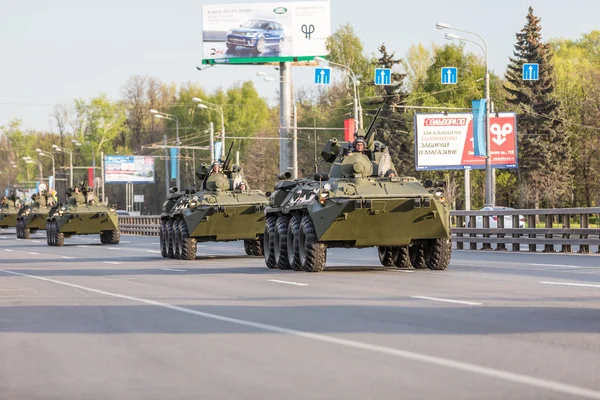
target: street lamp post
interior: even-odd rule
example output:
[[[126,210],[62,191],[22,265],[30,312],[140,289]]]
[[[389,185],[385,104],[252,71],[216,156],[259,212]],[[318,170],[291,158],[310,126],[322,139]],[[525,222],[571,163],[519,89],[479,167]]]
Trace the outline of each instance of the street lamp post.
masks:
[[[56,145],[52,145],[53,148],[58,152],[65,152],[69,153],[70,159],[70,165],[69,163],[70,169],[70,186],[72,189],[73,185],[73,153],[72,151],[65,148],[62,148]]]
[[[42,164],[39,160],[35,160],[29,156],[25,156],[21,158],[28,164],[36,164],[38,165],[40,180],[40,182],[43,182],[43,175]]]
[[[483,45],[475,41],[451,34],[446,34],[445,38],[449,40],[455,39],[473,43],[477,45],[483,50],[485,58],[485,88],[486,110],[486,148],[485,171],[486,190],[485,191],[485,206],[493,206],[495,201],[494,202],[495,192],[493,180],[493,172],[491,160],[491,155],[490,118],[490,95],[489,80],[488,57],[487,43],[481,36],[476,33],[459,29],[444,23],[437,23],[435,28],[442,30],[447,29],[473,35],[480,39]]]
[[[225,159],[225,134],[224,117],[224,113],[223,109],[220,105],[213,103],[207,102],[197,97],[193,97],[192,100],[199,103],[198,108],[204,109],[208,109],[216,111],[219,113],[221,120],[221,140],[222,144],[221,153],[221,158]]]
[[[41,149],[37,148],[36,151],[37,152],[39,156],[43,156],[48,157],[52,159],[52,163],[53,183],[51,188],[49,186],[49,189],[54,189],[55,185],[54,181],[56,180],[55,167],[55,159],[53,154],[49,152],[42,151]]]
[[[354,117],[359,129],[363,128],[362,107],[360,104],[357,87],[360,83],[357,79],[356,75],[351,68],[345,65],[333,62],[321,57],[315,57],[313,60],[320,64],[328,64],[336,66],[341,68],[345,70],[345,71],[352,81],[353,85],[354,99]]]
[[[157,111],[157,110],[151,108],[150,113],[154,114],[155,118],[171,120],[176,122],[176,144],[178,152],[176,162],[176,167],[177,171],[176,176],[176,184],[177,188],[181,189],[180,170],[180,166],[179,147],[181,146],[179,134],[179,123],[178,119],[175,115]],[[165,146],[166,144],[166,133],[165,135]]]

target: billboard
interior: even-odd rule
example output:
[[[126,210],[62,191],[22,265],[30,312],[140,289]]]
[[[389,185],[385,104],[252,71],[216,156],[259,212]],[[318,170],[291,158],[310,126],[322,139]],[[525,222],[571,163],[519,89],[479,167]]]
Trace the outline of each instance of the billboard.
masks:
[[[475,156],[473,141],[473,113],[451,113],[446,115],[439,114],[415,114],[415,164],[417,170],[477,169],[485,169],[485,157]],[[491,151],[492,168],[518,168],[517,141],[517,122],[515,113],[495,113],[490,115]]]
[[[202,10],[202,28],[203,64],[223,63],[230,64],[240,64],[311,60],[316,56],[326,56],[326,38],[331,35],[330,6],[329,1],[303,1],[299,2],[250,3],[203,5]]]
[[[132,156],[108,155],[104,157],[105,183],[154,183],[155,179],[154,177],[155,173],[154,158],[150,156]]]

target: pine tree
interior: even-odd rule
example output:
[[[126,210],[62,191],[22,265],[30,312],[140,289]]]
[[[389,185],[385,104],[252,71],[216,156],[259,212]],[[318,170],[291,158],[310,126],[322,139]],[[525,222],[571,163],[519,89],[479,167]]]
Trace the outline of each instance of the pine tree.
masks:
[[[388,53],[386,46],[383,43],[378,49],[381,55],[379,59],[376,60],[375,65],[379,68],[387,68],[392,69],[391,80],[391,84],[379,88],[377,98],[366,103],[371,106],[383,107],[377,122],[377,139],[388,145],[392,161],[400,174],[408,174],[415,169],[414,164],[414,140],[413,133],[408,131],[407,115],[401,107],[406,103],[407,95],[404,88],[404,80],[407,74],[399,73],[394,71],[395,66],[401,65],[402,60],[395,58],[395,53]]]
[[[552,55],[549,45],[542,42],[540,19],[533,14],[533,10],[530,6],[527,18],[527,23],[521,31],[516,34],[517,42],[505,75],[508,82],[505,88],[507,92],[507,102],[514,107],[518,117],[519,184],[523,200],[536,208],[541,205],[555,207],[566,201],[571,180],[570,176],[571,164],[568,136],[563,122],[564,113],[563,108],[555,94],[556,80],[552,62]],[[539,81],[526,81],[522,79],[523,63],[539,63]]]

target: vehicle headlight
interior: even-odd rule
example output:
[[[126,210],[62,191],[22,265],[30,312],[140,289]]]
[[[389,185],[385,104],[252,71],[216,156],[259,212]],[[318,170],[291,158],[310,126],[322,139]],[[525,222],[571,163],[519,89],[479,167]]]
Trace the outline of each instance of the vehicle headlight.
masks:
[[[26,216],[30,214],[30,210],[26,210],[25,213]]]
[[[116,210],[113,208],[108,209],[110,210],[110,212],[114,213]]]
[[[64,213],[64,210],[62,209],[61,208],[58,212],[58,213],[61,217]]]
[[[329,196],[329,192],[327,191],[321,191],[320,193],[319,191],[318,199],[319,203],[323,205],[326,201]]]
[[[331,189],[331,184],[327,183],[326,182],[323,186],[323,189],[327,191],[330,191]]]
[[[197,207],[198,203],[198,201],[196,200],[191,200],[189,204],[189,208],[193,210],[194,209]]]
[[[441,187],[437,187],[435,191],[435,195],[438,197],[442,197],[444,193],[444,189]]]

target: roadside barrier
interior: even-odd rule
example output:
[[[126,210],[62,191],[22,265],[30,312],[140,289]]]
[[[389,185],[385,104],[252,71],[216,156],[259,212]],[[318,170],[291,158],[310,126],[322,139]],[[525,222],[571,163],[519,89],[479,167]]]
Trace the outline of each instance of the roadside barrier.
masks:
[[[594,252],[600,254],[600,207],[588,208],[542,209],[526,209],[483,211],[451,211],[453,241],[456,243],[456,249],[514,251],[527,250],[531,252],[541,251],[546,252],[559,252],[568,253],[573,252],[573,246],[577,247],[576,252],[586,254]],[[120,231],[125,234],[152,236],[158,236],[160,231],[160,216],[119,216]]]

